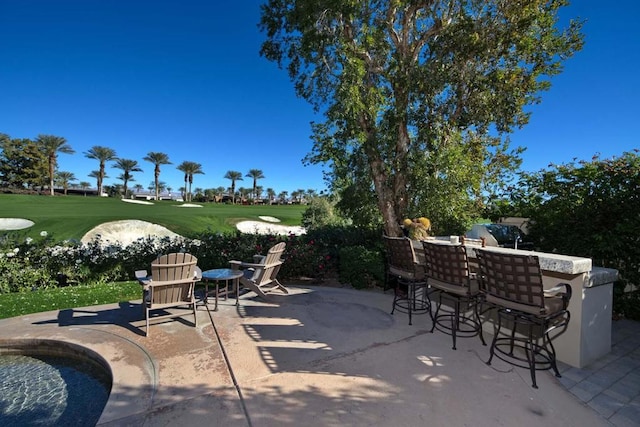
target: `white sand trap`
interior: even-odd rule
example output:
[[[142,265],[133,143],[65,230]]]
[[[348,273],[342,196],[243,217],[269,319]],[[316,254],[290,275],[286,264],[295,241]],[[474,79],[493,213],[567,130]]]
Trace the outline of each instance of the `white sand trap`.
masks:
[[[282,222],[278,218],[270,216],[259,216],[260,219],[264,221],[275,223]]]
[[[26,219],[18,218],[0,218],[0,230],[19,230],[23,229],[28,228],[34,225],[34,222]]]
[[[204,206],[196,204],[192,204],[186,203],[188,204],[176,205],[174,206],[179,207],[196,208],[200,208]]]
[[[120,199],[124,202],[137,204],[148,205],[153,205],[154,203],[147,201],[140,200],[134,199]]]
[[[141,238],[156,238],[160,239],[165,237],[176,238],[183,237],[173,232],[162,226],[144,221],[136,220],[122,220],[112,222],[104,223],[92,229],[82,237],[81,242],[86,244],[92,241],[96,236],[100,235],[102,244],[113,243],[119,243],[123,246],[126,246]]]
[[[235,225],[240,232],[251,234],[264,234],[287,235],[292,234],[297,235],[306,234],[306,228],[299,226],[288,226],[275,224],[256,221],[241,221]]]

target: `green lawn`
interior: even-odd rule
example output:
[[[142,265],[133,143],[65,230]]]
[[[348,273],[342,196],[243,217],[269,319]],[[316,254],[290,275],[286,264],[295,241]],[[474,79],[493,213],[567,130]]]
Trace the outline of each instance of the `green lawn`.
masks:
[[[302,212],[307,208],[303,205],[255,205],[249,206],[206,203],[199,203],[203,208],[176,207],[182,204],[172,201],[158,201],[151,205],[127,203],[115,198],[86,197],[73,195],[63,196],[48,196],[0,194],[0,218],[22,218],[32,220],[36,225],[22,231],[26,236],[37,237],[41,231],[46,231],[57,240],[78,239],[94,227],[105,222],[120,220],[134,219],[146,221],[161,225],[176,233],[186,236],[209,229],[213,231],[233,231],[235,223],[244,220],[259,220],[258,216],[272,216],[280,219],[282,225],[300,225]]]
[[[170,201],[162,201],[149,205],[126,203],[119,199],[77,196],[43,196],[0,194],[0,218],[22,218],[32,220],[36,225],[16,232],[36,239],[45,230],[56,242],[68,239],[81,239],[84,234],[96,226],[111,221],[133,219],[146,221],[161,225],[184,236],[208,230],[218,232],[233,231],[236,223],[242,220],[260,220],[258,216],[270,216],[278,218],[285,225],[299,225],[306,206],[296,205],[261,205],[251,206],[199,203],[203,208],[178,207],[181,203]],[[0,294],[0,318],[5,318],[39,312],[135,300],[141,297],[140,286],[136,281],[115,283],[73,286],[53,289],[43,289],[33,292]],[[6,232],[0,229],[0,237]]]
[[[124,282],[83,286],[75,286],[18,293],[0,294],[0,319],[41,312],[113,303],[141,299],[141,288],[137,281]]]

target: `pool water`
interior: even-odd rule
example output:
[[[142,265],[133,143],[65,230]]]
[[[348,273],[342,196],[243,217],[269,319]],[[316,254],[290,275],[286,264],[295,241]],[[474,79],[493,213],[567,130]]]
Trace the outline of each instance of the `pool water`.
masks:
[[[111,375],[103,367],[87,358],[55,355],[32,354],[0,354],[0,425],[4,427],[11,426],[95,426],[98,421],[108,399],[111,387]]]

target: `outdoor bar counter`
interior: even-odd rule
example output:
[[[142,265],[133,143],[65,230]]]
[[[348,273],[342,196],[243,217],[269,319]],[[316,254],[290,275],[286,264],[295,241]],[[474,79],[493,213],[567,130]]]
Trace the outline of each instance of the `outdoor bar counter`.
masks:
[[[543,285],[545,289],[551,288],[560,283],[570,283],[573,293],[568,307],[571,317],[567,330],[553,341],[557,354],[557,359],[574,367],[581,368],[586,366],[609,353],[611,349],[611,333],[613,286],[618,277],[618,270],[599,267],[592,267],[592,259],[555,254],[496,247],[485,247],[486,250],[508,253],[526,253],[538,256],[543,276]],[[476,259],[475,249],[480,246],[466,245],[472,269]],[[422,242],[416,241],[414,245],[417,256],[422,257]],[[493,335],[493,322],[484,322],[484,329]],[[448,239],[438,238],[430,241],[442,244],[450,244]]]

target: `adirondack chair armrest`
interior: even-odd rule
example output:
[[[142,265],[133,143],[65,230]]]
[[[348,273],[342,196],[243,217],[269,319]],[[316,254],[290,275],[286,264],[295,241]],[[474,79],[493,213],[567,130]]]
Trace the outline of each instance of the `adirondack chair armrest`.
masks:
[[[139,270],[135,271],[135,276],[139,283],[144,288],[142,289],[147,290],[151,282],[151,277],[152,276],[148,275],[147,270]]]
[[[247,268],[262,268],[266,265],[263,264],[251,263],[232,260],[233,261],[229,261],[232,267],[232,269]]]
[[[143,280],[148,279],[148,274],[147,270],[136,270],[134,274],[137,280]]]

